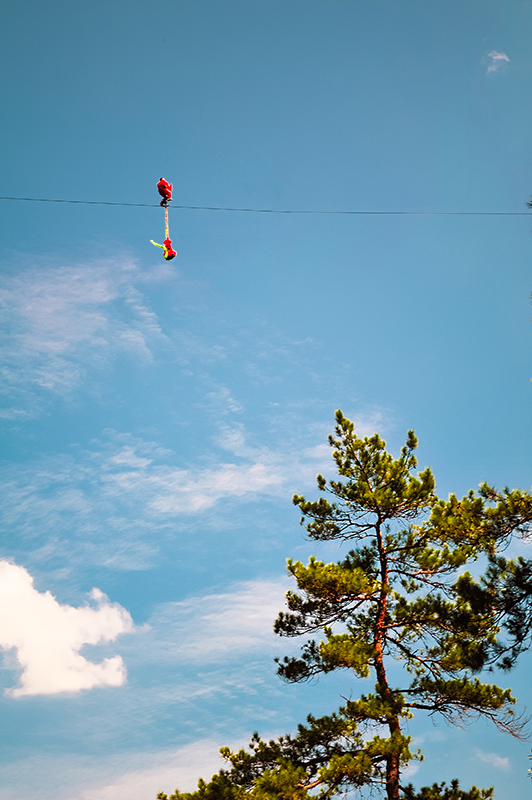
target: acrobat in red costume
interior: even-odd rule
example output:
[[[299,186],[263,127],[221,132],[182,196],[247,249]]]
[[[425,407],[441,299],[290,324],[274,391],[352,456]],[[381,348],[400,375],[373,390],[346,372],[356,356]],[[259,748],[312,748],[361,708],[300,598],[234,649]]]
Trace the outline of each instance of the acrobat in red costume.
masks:
[[[172,241],[168,238],[166,238],[163,243],[165,249],[164,258],[167,260],[171,260],[176,257],[177,253],[172,247]]]
[[[157,243],[152,240],[150,240],[152,244],[165,250],[164,255],[165,260],[171,260],[176,257],[177,253],[173,249],[171,240],[168,238],[166,238],[162,245]]]
[[[161,200],[160,205],[166,207],[168,203],[172,201],[172,188],[173,184],[169,184],[162,176],[160,180],[157,184],[157,188],[159,193],[163,199]]]

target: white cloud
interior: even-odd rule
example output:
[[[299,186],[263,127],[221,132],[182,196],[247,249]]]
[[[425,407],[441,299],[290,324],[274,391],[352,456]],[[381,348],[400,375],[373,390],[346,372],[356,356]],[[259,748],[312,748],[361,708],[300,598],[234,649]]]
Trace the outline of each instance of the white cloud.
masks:
[[[510,766],[508,757],[502,757],[497,754],[493,753],[488,753],[476,748],[476,756],[482,761],[498,769],[507,770]]]
[[[129,613],[117,604],[111,604],[100,590],[92,589],[91,597],[98,607],[85,606],[78,608],[60,604],[50,592],[40,593],[33,586],[33,578],[24,568],[1,560],[0,565],[0,647],[6,650],[16,649],[17,663],[23,668],[19,687],[5,692],[13,697],[78,691],[99,686],[121,686],[126,678],[126,672],[121,656],[104,659],[100,664],[89,661],[79,653],[83,645],[112,641],[121,633],[132,630],[133,624]]]
[[[104,800],[108,798],[154,799],[158,791],[192,790],[200,776],[208,778],[224,764],[217,754],[221,744],[237,748],[247,744],[251,731],[258,726],[265,735],[277,735],[295,727],[293,705],[298,695],[277,678],[273,656],[290,653],[301,645],[298,641],[281,639],[273,633],[273,621],[284,605],[282,580],[235,583],[219,592],[193,596],[182,602],[162,604],[155,609],[147,624],[122,641],[121,652],[134,678],[121,692],[82,698],[84,717],[74,739],[78,743],[87,735],[88,748],[59,756],[55,751],[42,760],[37,752],[22,763],[0,763],[0,786],[16,788],[10,793],[5,789],[5,800],[29,800],[38,791],[43,800]],[[165,720],[171,717],[180,721],[174,737],[175,747],[156,750],[164,738]],[[116,753],[104,744],[127,739],[132,750]],[[134,751],[147,737],[154,749],[150,752]],[[147,684],[138,678],[140,674],[152,675]],[[156,663],[156,673],[147,668]]]
[[[492,50],[487,57],[490,61],[487,68],[487,73],[495,72],[505,64],[510,62],[509,57],[505,53],[501,53],[494,50]]]

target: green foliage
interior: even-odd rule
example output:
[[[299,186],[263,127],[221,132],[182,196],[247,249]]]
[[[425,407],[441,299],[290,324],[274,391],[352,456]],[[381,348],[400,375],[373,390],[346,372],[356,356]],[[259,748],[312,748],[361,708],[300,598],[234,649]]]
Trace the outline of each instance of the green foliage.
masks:
[[[247,750],[221,752],[231,766],[191,795],[177,793],[168,800],[230,800],[244,796],[261,800],[331,798],[367,785],[386,793],[388,800],[489,800],[492,790],[460,790],[457,782],[426,787],[418,793],[400,782],[400,772],[411,759],[421,756],[409,750],[409,738],[402,733],[403,721],[419,710],[460,723],[482,715],[516,736],[521,728],[510,690],[480,680],[477,673],[486,669],[510,669],[530,641],[532,630],[532,563],[520,558],[513,560],[501,555],[513,537],[527,534],[532,520],[532,495],[518,490],[499,490],[484,484],[461,499],[452,494],[446,501],[435,494],[435,480],[429,467],[416,474],[416,437],[411,430],[397,460],[387,450],[380,436],[357,438],[353,423],[337,411],[335,435],[329,437],[339,477],[328,482],[321,474],[317,479],[321,496],[313,502],[295,494],[293,501],[303,514],[301,520],[311,541],[347,541],[351,548],[339,562],[327,564],[312,556],[307,564],[290,560],[287,567],[298,588],[287,593],[287,610],[280,613],[273,627],[280,636],[314,636],[304,644],[298,657],[286,657],[277,664],[280,677],[289,682],[298,682],[339,669],[351,670],[356,677],[374,676],[375,692],[350,700],[334,714],[317,719],[311,716],[295,735],[265,742],[255,733]],[[401,688],[389,685],[387,666],[393,659],[405,667]]]
[[[417,793],[411,784],[403,788],[403,791],[405,800],[490,800],[494,797],[493,788],[487,789],[479,789],[474,786],[468,791],[460,789],[458,780],[452,780],[450,786],[446,786],[445,782],[439,784],[435,783],[430,787],[424,787]]]
[[[245,791],[241,788],[234,785],[224,773],[217,774],[219,775],[214,775],[208,784],[200,778],[198,785],[198,790],[191,793],[182,793],[177,790],[169,796],[164,793],[157,793],[157,800],[239,800],[245,796]]]

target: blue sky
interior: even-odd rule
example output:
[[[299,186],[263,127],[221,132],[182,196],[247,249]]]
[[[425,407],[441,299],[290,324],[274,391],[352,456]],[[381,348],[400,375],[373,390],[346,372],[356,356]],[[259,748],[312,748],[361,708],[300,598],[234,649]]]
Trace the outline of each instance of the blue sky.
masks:
[[[305,542],[291,498],[294,491],[312,496],[316,472],[332,473],[327,437],[340,407],[363,434],[378,430],[397,453],[408,427],[417,430],[420,466],[431,464],[442,496],[489,483],[530,487],[532,334],[530,324],[532,225],[528,216],[366,216],[274,214],[171,209],[170,232],[178,257],[168,264],[150,242],[164,237],[164,214],[159,208],[59,204],[0,200],[2,470],[0,592],[2,744],[0,759],[0,800],[116,800],[148,800],[161,790],[186,789],[219,768],[218,747],[242,745],[256,728],[266,737],[293,730],[308,712],[327,713],[358,687],[348,675],[331,676],[314,686],[285,686],[276,678],[273,658],[297,646],[274,637],[271,628],[290,583],[284,572],[285,557],[340,558],[339,547],[317,548]],[[523,211],[531,190],[532,1],[456,0],[443,5],[411,0],[231,0],[17,3],[7,0],[1,25],[2,101],[1,196],[157,204],[156,184],[161,174],[174,183],[174,205],[326,211]],[[517,742],[481,722],[464,731],[418,718],[410,729],[427,758],[412,774],[418,785],[457,776],[466,784],[495,785],[498,800],[529,793],[528,744]],[[525,707],[532,708],[528,654],[514,674],[502,677]]]

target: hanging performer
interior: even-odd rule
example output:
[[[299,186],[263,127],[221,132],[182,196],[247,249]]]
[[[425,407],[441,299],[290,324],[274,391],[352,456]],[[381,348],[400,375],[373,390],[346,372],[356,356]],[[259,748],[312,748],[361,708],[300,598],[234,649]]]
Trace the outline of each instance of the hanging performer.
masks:
[[[166,207],[168,203],[172,201],[172,188],[173,184],[169,184],[162,176],[160,180],[157,184],[157,188],[159,193],[163,199],[161,200],[160,205]]]
[[[165,205],[165,232],[166,238],[162,244],[158,244],[152,240],[150,240],[152,244],[163,249],[164,251],[164,256],[165,260],[171,260],[176,257],[177,253],[172,247],[172,242],[169,237],[168,213],[168,209]]]
[[[171,260],[176,257],[177,253],[173,249],[171,240],[168,238],[164,240],[163,244],[159,244],[150,239],[151,243],[160,248],[164,249],[164,256],[165,260]]]

